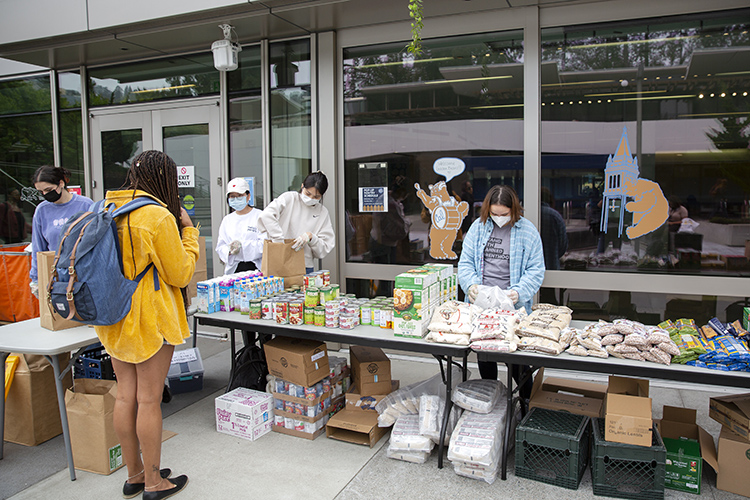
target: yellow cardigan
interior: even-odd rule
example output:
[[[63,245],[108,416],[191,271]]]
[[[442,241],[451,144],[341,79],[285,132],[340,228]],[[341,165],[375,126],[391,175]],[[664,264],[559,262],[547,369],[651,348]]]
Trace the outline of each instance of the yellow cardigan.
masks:
[[[113,326],[95,326],[97,335],[109,354],[119,360],[130,363],[139,363],[148,359],[158,352],[165,341],[173,345],[180,345],[190,334],[180,289],[191,282],[199,252],[198,238],[199,230],[192,227],[183,228],[181,239],[174,217],[166,208],[165,204],[160,202],[162,206],[148,205],[130,213],[129,224],[127,215],[117,219],[118,235],[122,250],[124,274],[126,278],[132,279],[152,262],[158,271],[160,289],[155,292],[153,271],[149,271],[140,282],[133,296],[131,309],[127,316]],[[107,191],[106,204],[113,203],[118,207],[133,199],[133,190]],[[149,196],[145,191],[137,190],[135,196]],[[131,245],[130,234],[135,255],[135,268]]]

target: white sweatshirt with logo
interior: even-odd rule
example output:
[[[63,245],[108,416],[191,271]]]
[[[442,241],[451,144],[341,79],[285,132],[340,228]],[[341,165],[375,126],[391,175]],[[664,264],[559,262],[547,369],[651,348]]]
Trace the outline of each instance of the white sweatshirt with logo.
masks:
[[[257,269],[261,269],[261,263],[263,247],[263,241],[258,228],[258,220],[262,211],[254,208],[249,212],[242,215],[233,212],[224,217],[220,226],[218,240],[216,246],[216,251],[222,261],[226,263],[224,274],[230,274],[234,272],[240,262],[252,262],[256,265]],[[231,241],[240,241],[242,246],[241,251],[233,256],[229,254]]]
[[[329,214],[326,208],[319,202],[313,207],[305,205],[301,198],[300,193],[295,191],[290,191],[282,194],[268,205],[263,211],[258,220],[258,228],[261,233],[261,238],[270,239],[274,241],[281,241],[285,239],[294,239],[306,232],[313,234],[308,244],[304,246],[305,258],[305,265],[309,268],[314,267],[314,259],[319,259],[328,255],[335,245],[335,236]]]

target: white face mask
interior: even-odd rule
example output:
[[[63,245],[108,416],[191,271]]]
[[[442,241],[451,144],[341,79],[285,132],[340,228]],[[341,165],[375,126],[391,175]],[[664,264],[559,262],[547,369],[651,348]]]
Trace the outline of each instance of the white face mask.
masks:
[[[493,220],[498,227],[502,227],[510,222],[511,218],[508,214],[508,216],[499,216],[491,215],[492,220]]]
[[[234,198],[230,198],[228,201],[229,206],[236,211],[240,211],[247,207],[247,201],[246,197],[236,197]]]
[[[319,201],[319,200],[311,198],[303,193],[300,193],[300,196],[304,204],[308,206],[313,207],[317,205]]]

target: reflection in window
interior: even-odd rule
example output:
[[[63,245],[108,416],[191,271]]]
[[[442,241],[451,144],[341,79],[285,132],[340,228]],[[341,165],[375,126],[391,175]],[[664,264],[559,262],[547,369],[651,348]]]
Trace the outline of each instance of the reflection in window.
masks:
[[[143,146],[142,133],[141,129],[125,130],[107,131],[101,132],[102,150],[102,162],[104,174],[104,191],[113,190],[124,186],[127,172],[131,165],[133,159],[143,151]]]
[[[261,65],[260,47],[256,46],[243,47],[243,51],[239,53],[239,70],[228,73],[229,105],[230,177],[254,177],[254,206],[260,209],[264,208],[263,189],[263,156],[262,152],[263,138],[262,130]]]
[[[89,89],[90,107],[103,106],[218,94],[220,90],[219,85],[219,72],[214,69],[212,54],[195,54],[187,56],[181,56],[136,63],[89,69]]]
[[[81,186],[84,195],[88,194],[83,171],[83,148],[81,104],[81,76],[76,72],[58,73],[58,81],[61,148],[61,160],[64,167],[71,171],[71,178],[69,184]]]
[[[721,296],[690,295],[617,291],[582,290],[544,287],[540,290],[540,302],[569,306],[573,311],[573,320],[595,321],[600,320],[611,321],[618,318],[624,318],[641,322],[648,325],[655,325],[667,319],[674,320],[682,318],[693,318],[699,326],[705,325],[710,319],[715,317],[726,324],[741,319],[743,308],[750,306],[750,298]]]
[[[750,226],[748,210],[750,153],[748,146],[750,131],[750,63],[745,62],[750,46],[750,12],[729,19],[702,15],[691,20],[642,22],[542,30],[542,183],[548,194],[545,204],[557,214],[554,218],[542,218],[542,236],[562,220],[567,234],[568,249],[550,247],[556,243],[544,240],[548,269],[561,269],[727,275],[748,275],[742,233]],[[634,168],[635,178],[614,173],[625,162]],[[605,168],[614,174],[605,178]],[[552,254],[561,249],[559,260]]]
[[[311,133],[311,98],[310,47],[309,39],[272,43],[269,48],[270,80],[271,168],[271,179],[272,197],[275,198],[284,192],[292,190],[299,190],[303,180],[310,173],[312,162]]]
[[[42,200],[31,187],[33,173],[42,164],[52,164],[54,160],[53,152],[50,80],[48,73],[43,75],[0,82],[0,205],[0,243],[13,243],[31,240],[30,225],[36,205]]]
[[[418,195],[416,184],[431,198],[439,195],[441,181],[447,181],[445,194],[456,202],[467,201],[470,213],[460,222],[452,223],[450,209],[445,210],[446,223],[457,226],[455,240],[446,253],[460,255],[463,235],[477,217],[483,200],[490,187],[497,184],[506,184],[523,194],[523,36],[521,31],[430,40],[423,43],[424,53],[418,60],[406,53],[403,43],[345,49],[344,53],[345,159],[346,261],[397,264],[419,264],[435,260],[430,255],[430,231],[435,219]],[[360,188],[381,187],[388,191],[387,211],[360,210]],[[465,170],[450,180],[432,170],[436,160],[447,157],[463,160]],[[366,167],[372,164],[385,166],[380,174]]]

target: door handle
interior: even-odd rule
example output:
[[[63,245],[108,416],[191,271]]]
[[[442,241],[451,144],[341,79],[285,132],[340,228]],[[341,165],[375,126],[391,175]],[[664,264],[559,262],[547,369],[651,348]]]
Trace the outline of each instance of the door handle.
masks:
[[[219,186],[223,186],[222,177],[217,177],[217,185]]]

